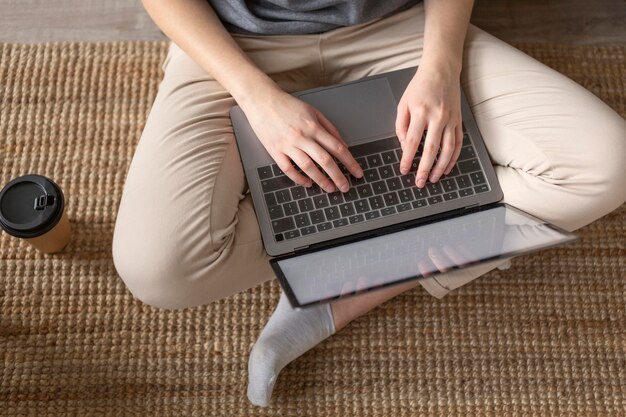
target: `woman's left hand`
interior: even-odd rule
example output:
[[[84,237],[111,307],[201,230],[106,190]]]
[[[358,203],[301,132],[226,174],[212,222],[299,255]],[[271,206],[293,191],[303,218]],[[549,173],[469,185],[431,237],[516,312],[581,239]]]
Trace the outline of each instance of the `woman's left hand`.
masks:
[[[422,137],[425,130],[427,131],[425,136],[423,150],[416,174],[416,185],[420,188],[424,187],[427,179],[435,183],[443,174],[447,175],[453,168],[460,154],[463,139],[460,94],[460,78],[458,73],[447,70],[443,67],[421,65],[407,87],[398,105],[396,123],[396,133],[399,139],[403,150],[403,154],[400,165],[400,169],[403,174],[408,173]],[[435,159],[439,153],[436,163]]]

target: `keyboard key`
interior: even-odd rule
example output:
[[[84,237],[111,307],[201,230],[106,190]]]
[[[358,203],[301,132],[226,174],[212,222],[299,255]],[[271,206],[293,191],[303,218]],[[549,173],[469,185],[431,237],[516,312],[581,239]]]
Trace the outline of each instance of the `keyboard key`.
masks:
[[[372,187],[374,194],[379,195],[388,192],[388,190],[386,185],[384,181],[379,181],[372,184]]]
[[[483,185],[479,185],[481,186],[474,187],[474,191],[477,193],[481,193],[489,191],[489,189],[487,185],[485,184]]]
[[[466,188],[472,186],[468,175],[462,175],[456,178],[457,185],[458,183],[459,188]]]
[[[272,166],[263,166],[265,167],[261,167],[257,168],[258,175],[260,180],[268,179],[274,176],[271,167]]]
[[[336,228],[338,227],[342,227],[348,225],[349,223],[347,218],[340,218],[342,219],[338,219],[332,222],[334,227]]]
[[[366,198],[372,196],[373,196],[373,191],[370,184],[365,184],[358,187],[357,186],[357,191],[360,198]]]
[[[293,218],[291,217],[287,217],[276,220],[272,220],[272,227],[275,233],[281,233],[295,228],[295,224]]]
[[[396,208],[398,212],[403,212],[411,209],[412,208],[410,203],[406,203],[398,205],[397,204]]]
[[[304,187],[300,186],[297,186],[290,189],[291,193],[293,199],[296,200],[306,197],[306,192]]]
[[[430,197],[427,199],[429,204],[431,205],[440,203],[444,200],[443,199],[441,195],[435,195],[437,196]]]
[[[401,176],[402,174],[400,170],[400,164],[398,163],[394,164],[393,165],[393,169],[396,176]]]
[[[283,207],[285,214],[289,216],[299,214],[298,205],[296,202],[290,202],[285,204],[284,203]]]
[[[399,197],[401,202],[404,203],[409,202],[414,199],[413,192],[409,189],[403,189],[398,192]]]
[[[292,180],[285,176],[281,176],[273,178],[270,179],[262,180],[261,183],[263,191],[266,192],[276,191],[285,188],[292,187],[296,184]]]
[[[365,183],[366,181],[365,177],[357,178],[351,175],[349,177],[349,182],[351,186],[357,186]]]
[[[330,193],[328,194],[328,198],[331,205],[334,205],[342,203],[344,200],[341,192],[339,191],[335,191],[337,192]]]
[[[357,214],[359,215],[350,216],[349,219],[350,224],[360,223],[361,222],[365,220],[364,216],[361,214]]]
[[[284,237],[282,233],[277,233],[279,234],[275,234],[275,239],[278,243],[279,242],[284,240]]]
[[[277,202],[280,204],[291,201],[291,194],[289,189],[282,189],[284,190],[280,190],[275,193],[276,194]]]
[[[313,183],[311,187],[305,189],[308,196],[312,196],[320,194],[322,191],[320,187],[315,183]]]
[[[349,170],[340,162],[335,158],[334,159],[341,172],[345,175],[349,175]]]
[[[398,196],[396,192],[391,192],[383,195],[386,206],[393,206],[399,203],[399,201]]]
[[[395,207],[388,207],[381,210],[380,211],[382,216],[386,216],[396,214],[396,210]]]
[[[368,168],[368,166],[365,158],[363,157],[359,157],[361,158],[355,158],[355,160],[359,163],[360,167],[364,170]]]
[[[481,172],[476,172],[469,175],[474,185],[481,185],[486,183],[486,180],[484,174]]]
[[[422,199],[414,201],[411,203],[413,208],[418,208],[425,207],[427,206],[427,202],[426,199]]]
[[[272,167],[273,172],[275,176],[280,176],[285,175],[283,171],[279,168],[277,164],[273,164]]]
[[[326,220],[324,214],[322,210],[314,210],[309,213],[310,218],[312,223],[315,224],[323,222]]]
[[[457,165],[455,164],[453,168],[449,174],[448,173],[448,177],[455,177],[461,174],[460,173],[460,172]]]
[[[287,239],[291,239],[295,238],[300,237],[300,232],[297,230],[292,230],[284,233],[284,237]]]
[[[467,188],[459,191],[459,195],[462,197],[464,197],[469,196],[474,194],[473,190],[471,188]]]
[[[452,178],[446,178],[441,180],[441,184],[444,190],[444,191],[449,192],[453,191],[457,189],[456,181]]]
[[[400,178],[401,184],[402,182],[403,187],[407,188],[410,187],[415,186],[415,174],[411,173],[409,173],[409,174],[401,176]]]
[[[366,157],[368,165],[371,168],[377,167],[382,165],[382,160],[380,155],[379,154],[375,154]]]
[[[332,225],[331,222],[326,222],[317,225],[317,230],[320,232],[332,229]]]
[[[473,147],[469,146],[464,146],[462,149],[458,160],[460,161],[472,158],[474,158],[476,155]]]
[[[329,202],[327,197],[326,194],[322,194],[314,197],[313,200],[314,204],[317,209],[323,208],[329,206]]]
[[[387,152],[383,152],[381,155],[382,159],[385,164],[392,164],[398,162],[398,160],[394,151],[389,151]]]
[[[300,228],[305,227],[310,225],[310,222],[308,214],[305,213],[294,216],[294,218],[296,226]]]
[[[380,180],[380,177],[377,169],[369,169],[364,171],[364,177],[367,182],[372,183],[376,181]]]
[[[441,194],[443,193],[443,189],[440,183],[428,183],[426,187],[427,188],[430,195],[432,196],[436,195]]]
[[[369,198],[369,202],[372,209],[380,209],[385,207],[384,201],[382,197],[383,196],[376,196]]]
[[[351,216],[355,214],[355,210],[353,204],[349,202],[339,205],[340,208],[342,216],[345,217]]]
[[[453,192],[447,193],[443,195],[444,200],[447,201],[448,201],[459,198],[458,192],[454,191]]]
[[[343,197],[346,202],[348,202],[356,200],[360,197],[359,196],[356,188],[350,188],[348,192],[343,194]]]
[[[413,187],[412,190],[416,199],[420,199],[428,197],[428,192],[426,188],[421,188]]]
[[[396,177],[385,180],[388,187],[389,191],[394,191],[403,188],[403,186],[399,178]]]
[[[327,220],[333,220],[337,219],[341,217],[340,210],[338,207],[334,206],[330,207],[329,207],[324,210]]]
[[[376,210],[377,211],[372,211],[365,213],[365,216],[366,220],[370,220],[381,217],[380,216],[380,212]]]
[[[391,165],[386,165],[388,166],[383,166],[378,168],[379,173],[381,178],[384,179],[390,178],[394,176],[394,173],[392,168]]]
[[[371,210],[367,200],[358,200],[354,202],[354,206],[356,210],[356,213],[363,213]]]
[[[481,170],[480,169],[480,165],[477,159],[469,159],[471,160],[462,161],[457,164],[460,171],[463,174]]]
[[[402,156],[403,152],[401,148],[399,148],[395,150],[396,155],[399,162],[402,158]]]
[[[273,206],[278,204],[275,197],[274,193],[268,193],[264,195],[267,206]]]
[[[298,203],[301,212],[306,212],[310,211],[314,209],[313,202],[311,198],[304,198],[306,199],[299,200]]]
[[[313,226],[309,226],[301,229],[300,230],[302,236],[308,235],[316,232],[316,228]]]
[[[282,206],[278,205],[269,207],[268,208],[269,215],[272,220],[280,218],[285,216],[283,210]]]
[[[468,133],[465,132],[463,136],[463,146],[469,145],[471,144],[470,139]]]

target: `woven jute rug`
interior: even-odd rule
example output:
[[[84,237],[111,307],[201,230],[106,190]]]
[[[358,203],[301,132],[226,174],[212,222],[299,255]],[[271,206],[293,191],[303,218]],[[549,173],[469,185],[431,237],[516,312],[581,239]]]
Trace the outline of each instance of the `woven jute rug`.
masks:
[[[625,206],[580,231],[581,240],[577,244],[517,259],[510,270],[496,271],[438,301],[420,288],[404,294],[358,320],[287,367],[278,380],[271,408],[261,409],[249,405],[245,397],[248,352],[273,309],[279,293],[278,284],[272,282],[208,306],[178,311],[157,310],[134,300],[117,275],[111,259],[112,231],[126,173],[161,76],[160,64],[166,54],[166,43],[0,45],[0,184],[25,173],[39,173],[57,180],[68,196],[68,212],[75,231],[72,243],[62,254],[42,255],[4,233],[0,238],[0,415],[41,415],[354,416],[597,416],[626,415],[626,211]],[[579,82],[626,116],[626,46],[582,47],[525,44],[517,46]]]

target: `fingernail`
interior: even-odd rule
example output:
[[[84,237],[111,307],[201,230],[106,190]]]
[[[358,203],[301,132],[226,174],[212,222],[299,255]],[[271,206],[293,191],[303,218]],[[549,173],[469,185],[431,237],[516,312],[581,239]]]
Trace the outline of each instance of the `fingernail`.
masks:
[[[423,188],[425,186],[425,182],[427,182],[423,179],[419,179],[417,183],[418,188]]]
[[[358,177],[362,177],[364,175],[363,170],[359,168],[356,172],[356,176]]]
[[[403,175],[407,174],[408,170],[406,167],[401,167],[400,170]]]
[[[345,193],[346,192],[349,190],[349,186],[346,184],[344,184],[340,189],[341,191]]]
[[[331,184],[332,185],[330,185],[325,189],[328,193],[332,193],[332,192],[336,191],[336,190],[335,186]]]
[[[433,174],[431,177],[431,182],[435,182],[439,179],[439,175],[437,174]]]

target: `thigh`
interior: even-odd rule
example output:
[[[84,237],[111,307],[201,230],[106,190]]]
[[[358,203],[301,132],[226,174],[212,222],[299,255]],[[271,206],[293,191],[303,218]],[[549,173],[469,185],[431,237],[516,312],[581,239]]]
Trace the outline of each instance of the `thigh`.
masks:
[[[136,296],[151,304],[167,307],[185,307],[202,304],[231,295],[273,277],[262,243],[258,225],[242,168],[229,117],[229,110],[235,103],[231,95],[178,47],[173,44],[163,65],[164,76],[129,169],[117,218],[113,246],[115,263],[121,277]],[[306,76],[309,71],[314,71],[318,60],[315,55],[309,56],[306,51],[317,44],[312,37],[266,41],[258,38],[245,37],[237,40],[261,69],[268,73],[285,89],[305,88],[313,77]],[[293,60],[281,63],[275,56],[298,46]]]
[[[623,162],[626,155],[626,122],[612,109],[591,93],[570,79],[474,26],[470,26],[466,39],[462,83],[493,163],[504,193],[504,201],[569,230],[573,230],[589,223],[618,207],[626,198],[626,188],[622,183],[626,170]]]

